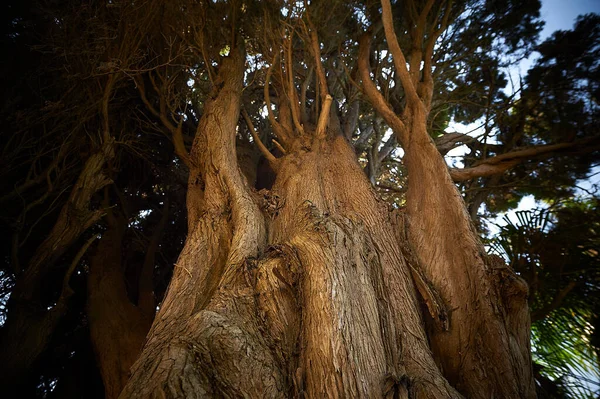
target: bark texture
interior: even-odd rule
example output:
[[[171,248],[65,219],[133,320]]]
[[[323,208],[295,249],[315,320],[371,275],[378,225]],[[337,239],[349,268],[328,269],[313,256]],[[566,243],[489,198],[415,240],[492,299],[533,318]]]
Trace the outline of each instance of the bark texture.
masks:
[[[283,256],[281,263],[285,268],[285,259],[294,258],[296,263],[275,274],[294,295],[296,302],[296,316],[299,320],[298,359],[288,356],[293,364],[297,362],[295,394],[304,393],[309,397],[414,397],[460,397],[441,375],[431,356],[422,323],[410,270],[394,231],[387,207],[376,199],[373,189],[356,161],[354,152],[341,135],[313,146],[312,150],[284,157],[271,195],[281,198],[281,206],[273,213],[269,237],[271,248],[293,253],[295,257]],[[268,324],[282,325],[290,317],[284,312],[274,312],[278,307],[267,304],[260,309],[274,319],[267,317]]]
[[[176,266],[170,288],[153,325],[146,344],[121,397],[391,397],[438,398],[461,397],[442,376],[429,349],[410,270],[385,205],[379,202],[345,138],[306,125],[306,130],[290,148],[298,149],[275,161],[277,177],[272,190],[251,191],[236,164],[235,137],[241,91],[242,60],[235,50],[221,67],[215,94],[206,106],[190,158],[196,166],[191,170],[188,195],[189,237]]]
[[[261,142],[256,144],[277,176],[271,190],[252,191],[238,166],[235,142],[242,93],[243,55],[238,47],[222,62],[212,95],[206,103],[189,159],[188,212],[189,234],[164,301],[121,397],[324,397],[449,398],[531,397],[535,395],[531,370],[526,285],[499,261],[487,259],[442,157],[427,133],[427,117],[433,89],[430,73],[421,79],[417,70],[408,71],[400,46],[390,38],[393,32],[389,2],[383,1],[386,34],[406,95],[406,108],[401,116],[396,115],[370,80],[368,65],[369,48],[362,43],[359,66],[367,97],[393,130],[405,150],[405,161],[409,174],[406,217],[395,217],[378,199],[345,138],[328,93],[315,31],[310,34],[316,66],[321,113],[310,122],[305,109],[300,109],[293,78],[275,77],[278,95],[276,119],[268,94],[272,65],[290,70],[290,60],[274,61],[266,75],[265,96],[270,124],[281,142],[282,156],[276,159]],[[258,142],[249,116],[245,115],[246,123]],[[419,300],[429,316],[424,324]],[[411,66],[418,69],[419,61],[411,57]],[[429,40],[431,54],[435,40],[433,36]]]
[[[192,164],[188,189],[188,239],[176,265],[173,277],[164,301],[156,318],[141,356],[134,367],[132,376],[121,397],[153,397],[258,396],[276,396],[285,389],[284,379],[253,317],[255,297],[246,277],[246,270],[251,259],[256,259],[260,248],[266,244],[266,229],[262,215],[242,174],[237,166],[235,147],[235,134],[239,116],[244,62],[243,53],[236,48],[221,66],[214,90],[202,116],[190,157]]]
[[[527,304],[528,286],[511,270],[505,267],[491,266],[470,220],[463,200],[452,180],[446,164],[427,131],[427,121],[434,82],[427,78],[427,65],[422,79],[418,71],[418,61],[409,71],[394,31],[389,0],[383,0],[383,24],[398,76],[406,93],[407,103],[400,116],[395,113],[371,80],[368,62],[370,42],[370,34],[365,35],[361,41],[359,65],[365,91],[374,107],[391,127],[405,151],[404,161],[409,175],[407,193],[407,234],[417,267],[439,295],[443,308],[448,309],[448,325],[444,329],[432,324],[428,334],[435,357],[444,375],[454,387],[469,398],[487,398],[494,397],[527,398],[536,397],[531,364],[529,336],[530,326]],[[422,54],[412,52],[411,59],[421,59]]]
[[[405,162],[410,178],[407,193],[408,234],[410,242],[427,277],[437,289],[450,312],[449,331],[430,330],[431,346],[447,378],[460,391],[473,398],[505,397],[524,398],[535,397],[531,364],[529,336],[529,313],[527,303],[528,289],[526,283],[504,265],[491,265],[473,227],[462,198],[451,178],[445,163],[426,131],[426,116],[415,110],[410,143],[406,148]]]

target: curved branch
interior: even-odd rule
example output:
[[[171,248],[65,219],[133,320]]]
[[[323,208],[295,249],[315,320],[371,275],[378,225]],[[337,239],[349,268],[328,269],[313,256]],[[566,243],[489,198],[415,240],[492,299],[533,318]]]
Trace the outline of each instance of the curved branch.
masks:
[[[410,102],[419,101],[416,89],[410,75],[405,57],[399,45],[393,24],[391,5],[389,0],[382,0],[382,20],[384,28],[386,40],[398,75],[405,90],[407,98]]]
[[[520,163],[538,156],[547,156],[554,152],[565,150],[584,145],[589,147],[582,148],[582,152],[588,152],[597,150],[599,146],[588,146],[600,139],[596,137],[592,138],[586,139],[574,142],[537,146],[527,148],[503,154],[477,162],[472,167],[460,169],[454,168],[450,168],[449,172],[454,181],[458,182],[480,177],[490,176],[502,173]]]
[[[288,94],[290,108],[293,122],[300,136],[304,136],[304,128],[301,122],[301,115],[300,106],[296,89],[294,84],[293,61],[292,41],[294,34],[293,29],[287,41],[287,45],[284,49],[284,53],[286,56],[286,71],[288,79],[288,86],[287,90]]]
[[[317,74],[319,83],[319,93],[322,100],[325,101],[328,94],[327,82],[324,70],[321,59],[320,47],[317,34],[316,29],[309,20],[310,31],[311,47],[313,55],[315,59],[316,69]]]
[[[260,151],[267,160],[273,168],[277,163],[277,159],[266,147],[262,142],[259,137],[248,114],[245,109],[242,109],[241,112],[244,119],[249,129],[254,140]]]
[[[402,120],[396,115],[391,106],[384,98],[375,85],[370,76],[369,56],[371,41],[371,36],[368,31],[360,39],[358,62],[359,69],[363,85],[363,90],[369,99],[372,105],[375,109],[392,129],[395,132],[399,135],[403,144],[407,144],[408,138],[406,126]]]
[[[62,290],[58,302],[64,302],[74,293],[69,284],[69,281],[72,275],[84,254],[86,253],[89,246],[100,236],[97,234],[89,238],[84,244],[73,259],[63,278]]]
[[[264,98],[266,103],[268,116],[270,122],[276,135],[280,139],[285,143],[287,142],[288,136],[285,131],[281,124],[277,121],[274,115],[271,107],[271,103],[269,91],[270,81],[273,66],[277,60],[278,57],[277,52],[274,56],[270,66],[268,67],[265,79],[264,90]]]
[[[155,116],[159,118],[162,123],[172,134],[172,140],[176,154],[184,163],[188,168],[191,166],[191,162],[188,151],[186,149],[183,137],[182,129],[183,117],[177,126],[173,125],[166,114],[166,109],[164,105],[164,98],[162,97],[162,93],[159,92],[160,100],[160,112],[151,104],[147,97],[144,82],[143,84],[143,79],[138,77],[135,81],[137,87],[141,98],[147,109]],[[156,90],[158,90],[157,86],[153,84]]]
[[[315,134],[317,139],[325,139],[327,132],[327,125],[329,121],[330,112],[330,108],[332,103],[332,98],[328,93],[324,100],[319,117],[317,126]]]

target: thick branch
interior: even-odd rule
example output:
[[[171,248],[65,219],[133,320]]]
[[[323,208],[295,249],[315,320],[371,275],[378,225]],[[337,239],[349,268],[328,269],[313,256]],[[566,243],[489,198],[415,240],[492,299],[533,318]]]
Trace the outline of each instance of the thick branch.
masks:
[[[75,269],[91,244],[98,238],[98,235],[93,235],[95,236],[90,237],[78,252],[72,261],[70,265],[63,278],[62,290],[58,301],[63,302],[67,300],[71,296],[73,292],[69,284],[69,281]]]
[[[320,48],[317,34],[316,30],[312,24],[309,19],[311,44],[312,52],[315,59],[316,69],[318,79],[319,83],[319,93],[322,101],[326,101],[326,97],[328,94],[327,83],[325,74],[323,66],[321,60]]]
[[[316,135],[317,139],[325,139],[327,132],[327,125],[329,120],[331,103],[332,103],[332,98],[328,93],[325,97],[319,118],[316,130]]]
[[[271,103],[269,91],[269,85],[272,72],[272,68],[277,60],[277,55],[276,53],[270,66],[268,67],[265,79],[264,92],[264,98],[266,103],[269,121],[274,131],[278,138],[282,140],[284,143],[288,142],[288,135],[284,128],[277,121],[274,115],[271,107]]]
[[[446,29],[448,25],[449,21],[450,14],[453,4],[453,0],[448,0],[446,8],[444,14],[440,23],[440,28],[433,32],[433,34],[429,38],[426,44],[424,59],[423,81],[427,82],[432,81],[432,68],[433,54],[435,43],[439,37]]]
[[[399,45],[393,24],[393,20],[391,6],[389,0],[382,0],[382,19],[387,43],[393,59],[396,71],[404,88],[409,101],[418,101],[418,95],[406,65],[407,63],[404,55]]]
[[[369,58],[371,39],[371,34],[368,32],[361,37],[360,42],[359,54],[358,61],[359,69],[363,85],[363,90],[368,97],[371,103],[378,113],[383,117],[386,122],[400,137],[402,142],[406,143],[408,138],[405,124],[396,114],[389,103],[385,99],[379,91],[371,79],[370,74]]]
[[[450,151],[459,146],[458,143],[464,144],[466,143],[470,143],[477,140],[476,138],[467,134],[453,132],[455,133],[447,133],[439,137],[434,140],[436,146],[438,150],[442,155],[446,155]]]
[[[288,94],[290,108],[294,125],[300,136],[304,136],[304,128],[301,122],[301,112],[299,108],[299,102],[298,97],[294,83],[293,60],[292,43],[294,32],[292,31],[287,41],[286,53],[286,62],[287,66],[286,70],[288,79],[288,86],[287,90]]]
[[[241,113],[247,125],[256,144],[260,151],[267,160],[272,167],[275,167],[277,163],[277,159],[266,147],[262,142],[259,137],[248,114],[245,109],[242,109]]]
[[[595,141],[599,138],[591,138],[575,142],[555,144],[531,147],[503,154],[477,162],[471,167],[462,169],[450,168],[450,175],[455,182],[463,181],[475,178],[495,175],[502,173],[520,163],[526,160],[539,156],[547,156],[556,151],[567,150],[577,146],[588,145]],[[596,146],[584,148],[584,152],[597,150]]]

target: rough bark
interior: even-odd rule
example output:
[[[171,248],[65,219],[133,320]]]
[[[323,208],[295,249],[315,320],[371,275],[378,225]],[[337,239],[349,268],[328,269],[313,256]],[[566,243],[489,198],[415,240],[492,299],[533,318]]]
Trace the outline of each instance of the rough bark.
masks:
[[[295,154],[283,158],[272,195],[281,199],[281,205],[271,212],[273,219],[270,227],[269,242],[274,251],[283,251],[279,266],[271,266],[276,272],[270,290],[260,291],[261,305],[270,331],[276,331],[288,320],[300,319],[288,324],[288,330],[281,333],[281,340],[294,334],[294,326],[299,323],[297,344],[298,359],[287,356],[297,366],[295,374],[295,394],[304,393],[309,397],[427,397],[459,397],[440,374],[429,351],[409,267],[392,228],[387,207],[377,200],[372,188],[358,164],[353,151],[343,137],[338,137],[314,147],[312,151]],[[295,300],[280,308],[296,308],[295,312],[277,311],[282,300],[276,298],[277,287],[287,289]],[[284,259],[294,259],[288,267]]]
[[[1,331],[0,346],[0,360],[3,370],[0,374],[0,385],[9,387],[21,383],[27,372],[38,357],[44,350],[57,324],[67,310],[67,300],[70,293],[68,287],[68,277],[64,283],[63,292],[53,305],[39,297],[40,288],[51,268],[56,262],[80,237],[87,229],[101,218],[103,211],[90,209],[90,200],[95,193],[111,181],[102,173],[105,163],[114,157],[114,139],[104,143],[103,148],[88,159],[66,203],[63,207],[53,228],[32,257],[27,267],[21,275],[16,276],[16,284],[9,301],[7,319]]]
[[[461,397],[440,374],[429,349],[410,272],[384,204],[380,203],[355,158],[354,152],[343,137],[329,138],[327,134],[313,134],[314,142],[291,146],[300,149],[277,160],[277,176],[273,190],[252,194],[236,165],[235,132],[238,119],[242,69],[240,55],[234,51],[220,69],[220,88],[206,106],[194,144],[188,196],[189,234],[164,301],[122,397],[296,397],[393,397],[438,398]]]
[[[463,199],[451,179],[446,165],[426,131],[425,116],[416,111],[415,119],[412,125],[410,145],[406,146],[405,162],[409,175],[407,195],[408,232],[410,242],[427,276],[439,292],[450,312],[450,324],[448,332],[432,329],[429,334],[433,351],[442,367],[444,374],[458,390],[473,398],[505,397],[526,398],[535,396],[531,364],[529,337],[529,314],[526,300],[528,292],[527,285],[511,270],[505,267],[489,265],[483,248],[470,221]]]
[[[368,62],[369,58],[370,34],[362,38],[358,63],[365,91],[374,107],[392,129],[405,150],[404,163],[408,171],[407,208],[407,234],[419,268],[438,294],[449,312],[449,324],[447,329],[431,326],[428,334],[435,357],[445,376],[456,389],[470,398],[488,398],[492,397],[529,398],[535,396],[529,341],[529,314],[527,306],[527,285],[509,268],[491,265],[471,223],[463,200],[452,180],[444,160],[427,132],[427,120],[434,82],[426,77],[430,72],[430,56],[424,58],[425,65],[422,80],[419,71],[419,63],[423,56],[419,49],[413,50],[410,57],[412,62],[409,70],[394,31],[390,2],[382,0],[384,29],[397,74],[406,93],[407,103],[401,115],[396,115],[371,80]]]
[[[235,150],[235,137],[240,108],[244,58],[238,48],[221,65],[214,91],[206,104],[190,156],[192,164],[188,189],[188,239],[177,263],[169,289],[151,330],[142,354],[133,369],[132,376],[121,397],[197,397],[221,395],[226,396],[275,396],[284,389],[283,378],[257,324],[253,322],[255,297],[246,279],[245,271],[250,259],[256,258],[266,239],[266,230],[260,210],[251,196],[251,191],[237,166]]]

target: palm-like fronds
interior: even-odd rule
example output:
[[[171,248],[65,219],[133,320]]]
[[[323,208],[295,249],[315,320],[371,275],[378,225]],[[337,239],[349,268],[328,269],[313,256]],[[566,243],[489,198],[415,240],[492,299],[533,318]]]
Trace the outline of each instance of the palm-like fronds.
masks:
[[[534,360],[541,374],[562,387],[567,397],[582,398],[596,398],[600,392],[599,350],[598,339],[599,330],[598,321],[600,306],[600,261],[598,257],[600,246],[600,220],[598,200],[586,201],[575,201],[558,205],[550,210],[540,209],[516,212],[516,223],[505,216],[506,225],[500,226],[500,234],[489,242],[490,250],[502,256],[528,282],[530,289],[529,303],[532,314],[532,344]]]

